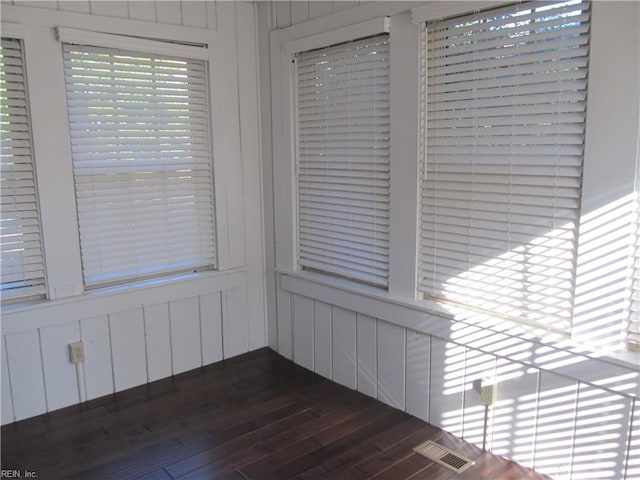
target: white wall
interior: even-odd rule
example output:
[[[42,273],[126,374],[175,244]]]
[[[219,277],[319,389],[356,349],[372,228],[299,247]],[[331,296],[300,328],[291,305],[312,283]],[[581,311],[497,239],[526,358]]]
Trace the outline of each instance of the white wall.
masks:
[[[631,479],[640,476],[640,356],[624,351],[620,308],[611,308],[624,288],[621,266],[627,252],[620,249],[619,239],[629,237],[629,196],[633,191],[633,173],[638,157],[638,106],[640,97],[639,6],[636,2],[597,2],[593,3],[587,137],[578,266],[580,274],[573,339],[530,330],[495,319],[466,315],[416,299],[415,263],[417,191],[418,31],[409,11],[420,2],[369,2],[334,13],[327,2],[272,2],[258,4],[263,154],[266,223],[274,222],[275,228],[266,230],[268,292],[276,298],[268,303],[269,345],[298,364],[426,420],[472,442],[559,479]],[[363,22],[384,15],[391,15],[391,127],[392,229],[389,292],[384,292],[297,270],[295,262],[295,214],[287,42]],[[497,403],[488,409],[487,418],[476,387],[482,377],[495,377],[499,382]],[[454,9],[465,2],[432,2],[421,9]],[[625,218],[613,236],[603,240],[602,231],[612,232],[607,220]],[[598,272],[610,274],[607,265],[616,273],[607,284],[598,281]],[[325,16],[315,17],[305,13],[324,8]]]
[[[35,156],[50,299],[38,303],[2,306],[2,424],[23,419],[93,398],[149,382],[262,347],[266,344],[264,252],[263,239],[255,12],[250,2],[159,1],[125,2],[100,1],[54,2],[2,2],[2,24],[22,25],[33,126]],[[101,32],[208,44],[218,250],[218,270],[147,282],[133,287],[116,287],[99,291],[83,292],[65,104],[60,43],[56,41],[54,31],[56,25]],[[67,344],[83,340],[86,360],[77,370],[68,360]]]

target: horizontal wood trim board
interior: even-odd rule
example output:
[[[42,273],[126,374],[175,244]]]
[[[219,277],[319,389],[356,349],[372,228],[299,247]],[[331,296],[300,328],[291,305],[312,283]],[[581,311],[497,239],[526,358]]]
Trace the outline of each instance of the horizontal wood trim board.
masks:
[[[534,367],[544,371],[550,371],[555,374],[580,381],[617,394],[633,398],[640,398],[640,391],[633,394],[622,390],[635,378],[636,385],[640,385],[640,372],[636,369],[621,365],[606,359],[588,357],[566,348],[545,346],[544,353],[537,357],[533,354],[531,362],[523,362],[517,355],[523,351],[536,352],[544,344],[525,333],[521,336],[506,334],[446,317],[442,314],[427,312],[425,307],[402,305],[399,301],[377,298],[372,294],[359,293],[305,278],[299,275],[279,273],[281,288],[291,293],[308,297],[361,314],[368,315],[393,324],[427,334],[437,338],[498,357],[521,365]],[[604,387],[597,384],[602,378],[602,371],[610,372],[608,378],[623,378]],[[558,358],[546,360],[551,357],[550,351],[558,352]],[[452,323],[457,327],[452,330]]]
[[[2,316],[2,334],[10,334],[64,323],[114,313],[114,302],[118,312],[144,306],[173,301],[187,297],[203,295],[213,291],[223,291],[238,288],[246,284],[246,270],[238,270],[229,272],[217,272],[194,274],[194,277],[149,286],[131,287],[127,289],[108,289],[103,292],[97,291],[63,300],[45,301],[23,308],[15,307],[16,311],[4,310]],[[36,315],[41,310],[44,315]]]

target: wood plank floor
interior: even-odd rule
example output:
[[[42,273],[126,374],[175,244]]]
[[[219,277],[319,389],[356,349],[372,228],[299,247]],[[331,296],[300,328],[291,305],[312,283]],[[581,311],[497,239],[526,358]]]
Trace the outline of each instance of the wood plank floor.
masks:
[[[300,367],[265,348],[187,373],[2,427],[2,469],[36,472],[39,479],[95,480],[154,479],[307,479],[342,479],[441,480],[448,479],[535,480],[548,478],[480,450],[426,423],[358,393],[342,387]],[[414,453],[411,449],[429,438],[475,460],[475,465],[459,475]]]

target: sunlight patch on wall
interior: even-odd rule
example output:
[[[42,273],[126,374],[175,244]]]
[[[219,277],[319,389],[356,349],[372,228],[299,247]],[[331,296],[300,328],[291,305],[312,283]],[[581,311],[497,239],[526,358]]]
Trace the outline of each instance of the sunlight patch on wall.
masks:
[[[607,391],[587,385],[581,383],[579,390],[577,409],[572,467],[572,480],[587,480],[593,478],[594,472],[598,472],[598,479],[617,479],[624,478],[625,449],[619,447],[626,442],[630,415],[630,399],[619,395],[614,395]]]
[[[640,402],[636,399],[631,422],[631,427],[629,446],[626,459],[626,479],[640,478]]]
[[[531,467],[533,462],[534,441],[537,416],[537,371],[522,377],[501,383],[499,390],[499,398],[494,408],[494,426],[490,445],[491,451],[499,455],[507,456],[527,467]]]
[[[623,197],[589,213],[583,215],[581,219],[577,264],[577,274],[573,328],[573,336],[577,339],[611,351],[625,350],[626,330],[626,321],[628,314],[628,270],[630,259],[634,195],[631,193]]]

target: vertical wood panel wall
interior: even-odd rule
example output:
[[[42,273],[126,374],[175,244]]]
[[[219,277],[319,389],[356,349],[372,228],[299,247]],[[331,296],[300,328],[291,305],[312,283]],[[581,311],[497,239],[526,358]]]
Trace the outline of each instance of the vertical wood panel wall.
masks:
[[[79,402],[78,380],[75,367],[69,361],[68,343],[83,340],[85,351],[85,361],[80,372],[84,385],[84,398],[92,399],[196,368],[248,351],[248,335],[236,334],[235,344],[226,353],[223,348],[224,339],[222,324],[234,324],[239,332],[248,331],[248,317],[237,314],[236,310],[244,305],[240,300],[242,289],[212,292],[93,317],[20,332],[3,335],[2,416],[4,424],[74,404]],[[225,312],[230,318],[225,322],[221,306],[224,297],[235,299]]]
[[[515,362],[436,336],[406,328],[348,309],[284,290],[279,290],[280,303],[294,306],[283,322],[278,321],[279,338],[294,338],[294,348],[289,356],[295,362],[319,374],[407,412],[480,446],[558,479],[599,478],[633,479],[639,471],[634,459],[638,452],[640,406],[633,393],[638,389],[629,381],[628,395],[523,363]],[[483,377],[496,377],[499,381],[497,402],[488,409],[485,429],[485,407],[481,402],[477,387]],[[611,378],[611,371],[596,375],[602,384]],[[618,374],[624,376],[624,368],[620,367]]]
[[[284,28],[310,20],[355,7],[368,2],[364,1],[317,1],[313,0],[309,1],[295,1],[279,1],[271,2],[274,6],[274,24],[275,28]]]
[[[210,29],[217,29],[217,0],[199,1],[188,0],[162,1],[138,0],[123,1],[101,0],[80,0],[58,1],[54,0],[36,1],[2,0],[2,3],[7,4],[86,14],[151,22],[170,25]]]

